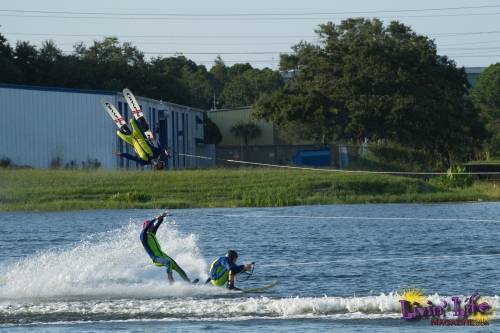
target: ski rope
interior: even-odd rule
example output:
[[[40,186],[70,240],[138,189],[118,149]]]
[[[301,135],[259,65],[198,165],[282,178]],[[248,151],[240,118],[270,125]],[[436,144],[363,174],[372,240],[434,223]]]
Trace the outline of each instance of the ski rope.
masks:
[[[451,175],[449,174],[458,175],[500,175],[500,172],[421,172],[391,171],[380,171],[358,170],[335,169],[325,168],[300,167],[296,166],[271,164],[229,159],[225,159],[213,157],[204,156],[189,154],[181,153],[177,153],[177,155],[196,158],[210,160],[217,160],[226,162],[231,163],[248,165],[278,168],[289,169],[313,171],[328,172],[345,173],[368,174],[381,174],[404,175]]]

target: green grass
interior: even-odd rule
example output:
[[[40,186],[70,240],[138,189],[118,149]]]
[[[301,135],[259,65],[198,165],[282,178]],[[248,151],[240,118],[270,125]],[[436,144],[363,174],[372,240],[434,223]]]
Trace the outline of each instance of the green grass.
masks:
[[[465,189],[447,189],[426,180],[384,175],[345,174],[292,170],[246,169],[226,169],[156,172],[118,171],[91,171],[4,169],[0,171],[0,210],[58,210],[124,208],[183,208],[206,207],[271,207],[293,205],[348,203],[417,202],[426,202],[496,200],[500,200],[500,188],[491,183],[477,183],[473,186]]]

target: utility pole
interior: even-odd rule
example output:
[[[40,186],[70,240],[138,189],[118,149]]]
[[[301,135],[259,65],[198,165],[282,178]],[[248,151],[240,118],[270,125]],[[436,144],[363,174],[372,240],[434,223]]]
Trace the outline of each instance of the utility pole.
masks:
[[[217,106],[216,94],[214,91],[213,96],[213,106],[211,110],[211,111],[215,111],[217,109],[216,105]]]

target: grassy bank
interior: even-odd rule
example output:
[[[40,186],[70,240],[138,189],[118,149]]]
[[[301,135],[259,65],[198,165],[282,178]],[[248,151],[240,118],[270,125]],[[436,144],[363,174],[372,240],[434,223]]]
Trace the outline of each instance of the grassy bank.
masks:
[[[259,169],[156,172],[113,171],[20,170],[0,170],[0,210],[57,210],[119,208],[164,208],[265,206],[270,207],[275,206],[344,203],[421,202],[500,200],[500,188],[490,183],[477,183],[473,186],[465,189],[448,189],[424,180],[385,175],[342,174],[291,170],[275,170]]]

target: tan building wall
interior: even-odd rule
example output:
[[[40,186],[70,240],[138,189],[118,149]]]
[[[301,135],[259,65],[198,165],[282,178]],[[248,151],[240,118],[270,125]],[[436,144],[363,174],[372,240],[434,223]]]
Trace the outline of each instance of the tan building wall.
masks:
[[[231,134],[230,129],[236,124],[241,121],[246,122],[252,121],[259,126],[262,132],[260,136],[255,139],[249,141],[249,145],[274,145],[274,137],[273,124],[262,120],[256,120],[251,117],[251,111],[250,107],[244,107],[246,108],[231,109],[211,111],[207,112],[207,116],[218,126],[222,136],[222,140],[219,144],[219,146],[233,146],[242,144],[242,140]]]

